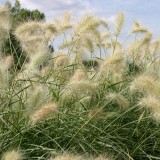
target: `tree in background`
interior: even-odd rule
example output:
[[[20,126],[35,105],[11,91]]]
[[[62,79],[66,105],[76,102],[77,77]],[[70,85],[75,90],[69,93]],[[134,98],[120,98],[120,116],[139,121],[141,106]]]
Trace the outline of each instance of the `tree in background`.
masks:
[[[5,40],[3,47],[3,51],[5,55],[13,55],[17,70],[18,69],[20,69],[25,59],[22,48],[21,49],[20,44],[15,38],[13,33],[16,26],[23,22],[32,20],[33,21],[41,21],[45,20],[45,15],[39,11],[37,10],[30,10],[22,8],[20,2],[17,0],[16,1],[13,7],[9,1],[8,0],[5,4],[6,7],[10,9],[11,13],[12,23],[12,27],[9,34],[9,38]]]

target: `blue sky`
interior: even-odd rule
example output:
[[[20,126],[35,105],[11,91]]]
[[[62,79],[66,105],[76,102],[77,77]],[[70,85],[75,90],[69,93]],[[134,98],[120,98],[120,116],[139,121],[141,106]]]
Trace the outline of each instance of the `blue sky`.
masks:
[[[124,29],[126,33],[130,30],[134,21],[135,20],[139,20],[142,25],[146,27],[153,32],[155,38],[156,37],[160,37],[160,0],[20,0],[22,7],[32,9],[38,9],[43,12],[44,12],[47,18],[47,20],[51,20],[58,16],[62,16],[64,12],[70,10],[75,18],[77,18],[83,15],[87,12],[91,12],[98,16],[102,17],[106,19],[111,23],[113,22],[118,12],[122,11],[125,13],[126,17],[125,27]],[[5,3],[5,0],[0,0],[1,5]],[[9,0],[13,3],[14,3],[14,0]]]

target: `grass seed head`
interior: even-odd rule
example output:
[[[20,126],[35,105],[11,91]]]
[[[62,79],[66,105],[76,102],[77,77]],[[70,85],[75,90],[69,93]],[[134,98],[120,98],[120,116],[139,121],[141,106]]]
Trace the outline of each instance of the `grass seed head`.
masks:
[[[150,96],[143,97],[143,98],[139,100],[139,105],[153,111],[154,109],[154,111],[158,111],[159,110],[160,112],[160,99],[159,99],[156,97],[149,95]]]
[[[69,82],[69,83],[73,83],[74,82],[83,80],[87,79],[87,73],[82,69],[77,69],[74,73]]]
[[[83,159],[79,156],[72,155],[68,154],[63,154],[65,155],[61,155],[54,157],[56,158],[52,158],[49,160],[81,160]]]
[[[46,99],[48,99],[48,92],[47,88],[46,88],[42,86],[38,86],[34,85],[33,88],[30,89],[30,87],[27,91],[28,98],[27,101],[26,108],[28,108],[30,110],[34,110],[36,109],[45,102]]]
[[[92,110],[88,113],[88,117],[91,118],[97,119],[101,117],[102,117],[103,113],[103,109],[101,108],[97,108]]]
[[[160,90],[160,86],[159,82],[154,79],[154,77],[152,77],[149,75],[141,75],[137,77],[132,81],[132,82],[130,86],[130,89],[132,92],[137,91],[141,92],[146,95],[147,93],[148,95],[151,94],[159,96],[160,95],[159,88]]]
[[[117,17],[116,21],[116,25],[115,36],[118,36],[120,33],[122,29],[124,21],[125,16],[123,12],[120,12]]]
[[[12,64],[13,66],[14,61],[13,56],[9,55],[10,56],[6,56],[4,59],[5,67],[7,69],[11,68]]]
[[[28,70],[31,69],[29,70],[37,69],[41,69],[39,68],[44,66],[42,65],[49,59],[49,55],[47,51],[47,49],[45,50],[43,50],[40,52],[31,56],[30,58],[30,62],[27,64],[27,68]]]
[[[140,26],[139,22],[137,21],[135,21],[132,29],[131,33],[145,33],[149,31],[144,27]]]
[[[153,119],[158,123],[156,124],[160,124],[160,110],[157,112],[153,112],[152,115]]]
[[[141,99],[140,98],[138,105],[143,107],[144,108],[145,108],[151,112],[152,117],[156,122],[160,123],[160,99],[151,95],[145,97]]]
[[[47,118],[52,114],[56,112],[58,108],[58,104],[56,103],[50,103],[46,104],[32,114],[30,117],[31,124],[34,125],[39,122],[43,119]]]
[[[122,61],[123,63],[123,58],[122,54],[115,54],[105,59],[101,65],[99,69],[99,71],[96,76],[96,78],[100,80],[100,81],[104,79],[102,78],[104,78],[108,77],[109,73],[117,74],[117,75],[121,77],[123,72],[123,68]]]
[[[55,59],[54,64],[55,68],[64,67],[68,65],[69,63],[69,59],[67,55],[58,55]]]
[[[112,158],[100,155],[100,157],[99,155],[96,159],[95,157],[95,160],[112,160]]]
[[[80,80],[82,81],[78,81],[67,84],[64,90],[62,90],[61,95],[61,102],[65,103],[68,102],[66,103],[73,101],[71,100],[77,101],[78,99],[82,99],[84,97],[89,96],[93,96],[96,92],[97,94],[98,87],[97,83],[94,83],[90,81],[84,80]]]
[[[22,153],[18,150],[14,150],[6,152],[3,154],[3,158],[1,159],[6,160],[23,160],[24,158]]]
[[[23,41],[28,40],[28,37],[35,36],[39,36],[40,34],[44,34],[43,31],[44,30],[43,26],[43,22],[30,21],[28,22],[23,23],[17,27],[14,33],[17,39],[19,39],[21,42],[21,40]]]
[[[114,102],[116,102],[120,108],[121,108],[125,109],[129,107],[129,101],[121,94],[115,93],[111,93],[106,96],[106,97],[109,101]]]
[[[0,31],[1,35],[0,36],[4,35],[5,37],[6,34],[6,32],[7,34],[11,27],[11,22],[10,11],[7,7],[3,6],[0,6],[0,23],[1,21],[0,26]]]

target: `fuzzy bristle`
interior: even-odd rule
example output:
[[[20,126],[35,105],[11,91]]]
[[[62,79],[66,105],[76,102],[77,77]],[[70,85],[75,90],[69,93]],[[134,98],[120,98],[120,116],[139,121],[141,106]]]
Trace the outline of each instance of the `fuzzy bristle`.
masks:
[[[82,69],[77,69],[71,78],[69,82],[70,83],[83,80],[87,79],[87,75],[85,71]]]
[[[8,151],[3,154],[3,158],[1,159],[6,160],[23,160],[24,158],[22,153],[18,150],[11,150],[13,151]]]
[[[154,79],[155,78],[149,75],[141,75],[137,77],[132,81],[132,82],[130,86],[130,90],[133,91],[139,91],[143,93],[144,94],[149,94],[153,93],[151,94],[158,96],[160,95],[159,88],[160,90],[160,86],[159,82]]]
[[[89,118],[93,118],[96,119],[101,117],[103,113],[103,109],[101,108],[97,108],[95,109],[91,109],[93,110],[89,111],[88,116]]]
[[[145,33],[149,31],[144,27],[140,26],[139,22],[137,21],[135,21],[131,32],[134,33]]]
[[[54,157],[56,158],[52,158],[49,160],[82,160],[81,157],[73,155],[65,154],[66,155],[61,155]]]
[[[62,55],[57,55],[59,56],[55,57],[54,66],[57,68],[67,66],[69,63],[69,59],[67,55],[60,54]]]
[[[11,66],[12,66],[14,61],[13,56],[6,56],[4,60],[5,65],[8,70]]]
[[[115,36],[118,36],[120,33],[121,32],[124,21],[124,13],[122,12],[120,12],[117,17],[116,22],[116,27]]]
[[[8,37],[10,29],[11,29],[11,20],[10,11],[7,7],[3,6],[0,6],[0,39],[4,39]]]
[[[49,103],[43,106],[32,114],[30,117],[31,124],[34,125],[43,119],[47,118],[48,117],[52,114],[56,112],[58,108],[58,104],[56,103]]]
[[[96,158],[94,159],[97,160],[113,160],[111,158],[104,156],[101,155]]]
[[[160,99],[151,95],[145,97],[141,99],[140,98],[138,105],[143,107],[151,111],[152,117],[152,118],[158,122],[159,124],[160,122]]]
[[[106,99],[110,100],[112,102],[116,102],[120,108],[121,108],[125,109],[129,107],[129,102],[122,94],[114,93],[109,93],[106,97]]]

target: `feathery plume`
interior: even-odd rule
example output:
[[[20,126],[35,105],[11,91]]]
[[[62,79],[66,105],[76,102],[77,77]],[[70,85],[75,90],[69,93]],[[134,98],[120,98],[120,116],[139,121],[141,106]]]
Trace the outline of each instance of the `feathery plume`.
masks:
[[[55,36],[57,35],[58,31],[56,26],[52,23],[46,23],[48,22],[44,23],[45,35],[46,40],[49,40],[47,41],[54,39]]]
[[[151,112],[152,118],[159,123],[160,123],[160,99],[158,99],[158,98],[151,95],[149,95],[145,97],[141,99],[140,98],[138,105],[143,107],[147,109]]]
[[[52,158],[49,160],[82,160],[81,157],[73,155],[69,155],[65,154],[67,155],[61,155],[54,157],[56,158]]]
[[[0,26],[0,36],[1,34],[2,38],[5,38],[6,34],[8,34],[8,30],[9,31],[11,27],[11,23],[10,12],[8,8],[4,6],[0,6],[0,23],[1,21]]]
[[[4,59],[4,68],[8,69],[12,67],[10,66],[12,66],[14,61],[13,56],[9,55],[8,57],[7,55]]]
[[[149,31],[144,27],[140,26],[139,22],[137,21],[135,21],[132,29],[131,33],[145,33]]]
[[[52,67],[48,65],[49,66],[45,66],[42,70],[42,74],[45,75],[49,75],[52,71]]]
[[[143,44],[143,40],[137,40],[135,41],[128,46],[126,50],[127,55],[129,58],[129,55],[138,56],[139,56],[140,52],[141,53],[143,46],[144,42]]]
[[[82,69],[77,69],[74,73],[70,80],[69,79],[69,83],[70,83],[83,80],[87,79],[87,73]]]
[[[149,95],[139,100],[139,105],[151,110],[155,110],[159,109],[160,111],[160,100],[156,97]]]
[[[129,102],[122,94],[116,93],[110,93],[106,96],[106,100],[107,99],[113,103],[115,102],[118,106],[124,109],[128,108],[129,106]]]
[[[103,109],[101,108],[97,108],[95,109],[91,109],[93,110],[89,111],[88,116],[90,118],[96,118],[94,119],[100,118],[103,114]]]
[[[115,55],[115,50],[120,50],[118,51],[122,50],[122,44],[118,41],[116,39],[112,39],[112,43],[111,41],[112,45],[113,49],[114,47],[114,53]]]
[[[88,52],[93,53],[94,51],[94,46],[93,39],[92,39],[89,37],[84,37],[83,41],[83,45]]]
[[[64,54],[59,54],[61,55],[57,55],[55,58],[54,63],[55,68],[63,67],[69,65],[69,60],[68,56]]]
[[[86,96],[91,96],[97,92],[98,87],[97,83],[95,83],[85,80],[80,80],[82,81],[78,81],[70,83],[67,84],[64,90],[61,91],[61,101],[64,102],[71,102],[71,100],[80,99]]]
[[[23,160],[24,158],[24,157],[20,150],[11,150],[13,151],[8,151],[4,153],[2,159],[5,160]]]
[[[8,38],[10,29],[11,29],[11,21],[10,12],[8,8],[4,6],[0,6],[0,58],[2,55],[2,48],[4,40]]]
[[[33,36],[37,36],[41,35],[44,36],[44,32],[42,31],[44,31],[43,22],[30,21],[28,22],[23,23],[17,27],[14,33],[15,35],[18,39],[23,41],[24,40],[28,39],[28,37]]]
[[[112,56],[111,56],[106,59],[102,65],[103,67],[107,67],[108,65],[117,64],[121,63],[123,59],[123,58],[122,54],[116,54]]]
[[[140,59],[145,57],[149,55],[146,54],[149,54],[149,48],[152,36],[152,33],[147,31],[143,38],[135,41],[128,46],[127,51],[128,55],[132,55],[134,57],[138,57],[139,60],[143,61],[143,59]]]
[[[138,56],[136,57],[144,58],[144,56],[150,51],[147,51],[145,50],[149,48],[150,41],[151,43],[152,33],[148,31],[146,32],[145,33],[145,34],[143,38],[135,41],[128,46],[127,51],[128,55],[133,55],[134,57]]]
[[[117,17],[116,21],[116,25],[115,36],[117,37],[120,33],[122,29],[124,21],[124,17],[125,17],[123,12],[120,12]]]
[[[148,75],[141,75],[137,77],[136,77],[132,82],[130,86],[130,89],[132,92],[137,91],[142,92],[144,94],[152,94],[156,96],[159,96],[160,94],[160,85],[158,81],[157,81],[152,77]]]
[[[8,85],[8,82],[10,74],[9,73],[4,63],[2,63],[4,62],[0,63],[0,89],[4,90]],[[1,93],[2,95],[2,90]]]
[[[20,42],[22,47],[27,54],[32,55],[42,51],[48,49],[48,44],[50,40],[54,37],[56,33],[56,29],[54,25],[40,21],[41,22],[34,21],[30,21],[22,24],[17,27],[14,33],[16,37]]]
[[[89,32],[93,30],[94,30],[101,25],[107,28],[108,28],[108,24],[103,20],[98,18],[94,18],[94,16],[92,15],[88,15],[84,17],[77,23],[77,25],[75,27],[75,34],[78,35],[83,35],[83,34],[88,32],[89,30]]]
[[[58,108],[58,104],[56,103],[50,103],[46,104],[42,107],[33,113],[30,117],[31,124],[34,125],[40,121],[48,117],[52,114],[56,112]]]
[[[77,24],[73,29],[73,34],[70,39],[65,42],[61,45],[60,46],[61,49],[67,48],[69,51],[69,53],[72,49],[72,53],[76,53],[72,56],[76,56],[74,57],[72,62],[78,64],[76,63],[81,64],[82,56],[87,52],[92,53],[95,51],[96,45],[96,37],[100,37],[100,31],[98,30],[99,26],[102,26],[107,27],[107,23],[103,20],[98,18],[94,18],[94,16],[92,15],[88,15],[80,19],[80,20]],[[92,40],[95,39],[95,41]]]
[[[46,52],[48,51],[46,50],[47,51],[43,50],[42,51],[38,53],[33,55],[30,57],[30,61],[27,65],[27,69],[29,70],[32,69],[30,70],[34,69],[38,69],[43,66],[44,63],[48,61],[46,60],[48,60],[50,55]]]
[[[159,39],[155,41],[150,44],[150,52],[152,55],[156,55],[158,52],[160,48],[160,40]]]
[[[95,160],[112,160],[112,158],[100,155],[100,157],[99,155],[96,159],[95,157]]]
[[[148,31],[145,35],[142,41],[142,45],[148,44],[151,40],[152,38],[152,33]]]
[[[46,45],[46,39],[45,41],[44,37],[40,36],[36,36],[32,35],[33,36],[26,36],[25,39],[21,40],[21,45],[24,51],[26,51],[28,55],[32,54],[30,55],[34,54],[39,51],[42,51],[43,49]]]
[[[93,92],[93,93],[97,90],[97,86],[98,87],[96,83],[92,83],[91,81],[83,80],[80,81],[76,81],[66,86],[68,87],[66,89],[71,91],[75,93],[81,93],[85,92],[86,93]]]
[[[160,123],[160,110],[157,111],[152,113],[152,116],[154,120],[158,123]]]
[[[118,54],[115,54],[107,58],[105,59],[107,60],[104,60],[99,69],[99,71],[97,75],[96,74],[96,78],[101,79],[107,77],[109,73],[113,72],[114,76],[116,74],[121,76],[121,75],[123,71],[123,64],[122,66],[123,59],[123,55],[120,53],[116,53]]]
[[[33,88],[27,90],[28,99],[27,100],[26,105],[26,109],[30,111],[28,112],[31,112],[36,109],[43,104],[46,100],[47,98],[48,100],[48,92],[47,88],[46,88],[43,86],[41,86],[33,85]]]
[[[67,31],[72,28],[71,19],[71,13],[70,12],[66,12],[63,17],[57,18],[59,19],[54,19],[54,21],[50,23],[55,26],[56,26],[57,34],[61,34],[66,32]]]

